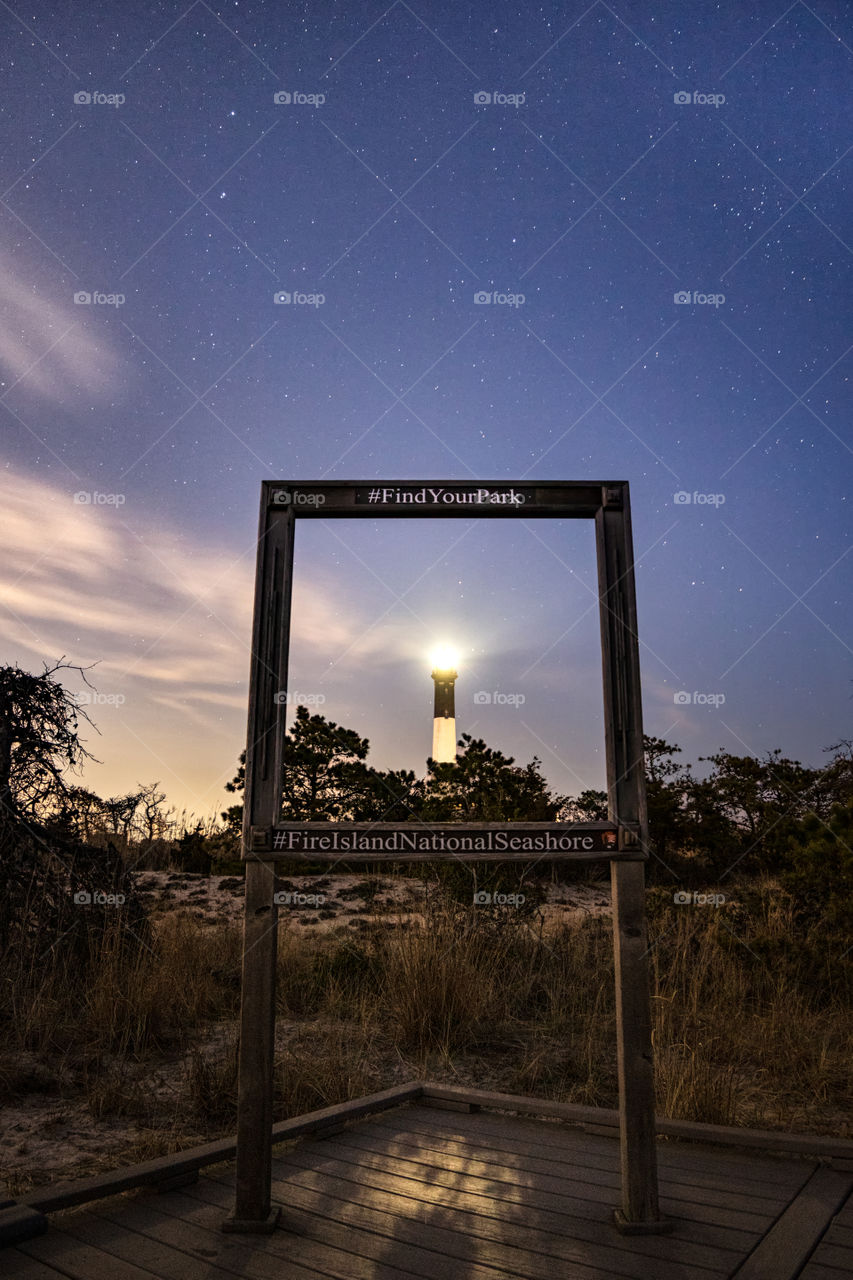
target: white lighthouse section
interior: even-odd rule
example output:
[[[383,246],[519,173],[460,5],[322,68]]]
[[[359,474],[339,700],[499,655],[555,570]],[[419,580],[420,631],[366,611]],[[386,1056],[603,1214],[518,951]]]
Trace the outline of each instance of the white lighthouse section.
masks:
[[[456,758],[455,695],[455,682],[457,678],[457,672],[450,661],[434,669],[431,674],[434,684],[434,718],[432,758],[438,762],[454,762]]]
[[[441,716],[434,719],[432,758],[438,762],[453,762],[456,758],[456,741],[455,718]]]

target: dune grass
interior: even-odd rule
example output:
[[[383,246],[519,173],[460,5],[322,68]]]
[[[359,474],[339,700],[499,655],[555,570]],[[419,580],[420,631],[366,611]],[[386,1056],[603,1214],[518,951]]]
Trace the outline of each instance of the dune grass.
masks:
[[[359,932],[317,934],[281,926],[277,995],[276,1119],[288,1117],[408,1080],[424,1077],[606,1107],[617,1104],[611,925],[605,918],[545,931],[539,922],[459,904],[439,893],[427,896],[423,919],[392,928],[378,922]],[[673,1118],[799,1131],[851,1133],[847,1069],[851,1056],[850,957],[824,930],[799,928],[789,902],[769,880],[732,893],[729,908],[673,905],[672,895],[653,889],[648,895],[653,1036],[658,1111]],[[4,1048],[0,1056],[0,1102],[52,1089],[67,1099],[84,1097],[92,1118],[137,1117],[148,1129],[139,1139],[146,1151],[171,1150],[186,1140],[233,1131],[236,1103],[241,936],[233,925],[202,925],[184,912],[164,917],[149,943],[130,947],[119,925],[92,940],[88,963],[70,966],[51,953],[36,967],[8,958],[0,1003]],[[170,1102],[152,1106],[151,1070],[171,1062],[176,1082]]]

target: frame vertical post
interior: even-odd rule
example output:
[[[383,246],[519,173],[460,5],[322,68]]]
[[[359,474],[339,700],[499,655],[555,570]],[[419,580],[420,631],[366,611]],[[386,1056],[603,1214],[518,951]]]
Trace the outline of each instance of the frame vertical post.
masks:
[[[235,1214],[221,1225],[226,1232],[261,1232],[274,1230],[280,1210],[271,1208],[272,1118],[277,933],[277,905],[275,901],[275,863],[263,857],[264,837],[255,830],[268,833],[280,815],[285,705],[281,693],[287,689],[287,678],[295,517],[291,509],[267,511],[267,484],[262,489],[256,580],[244,798],[243,852],[246,868],[238,1096]]]
[[[662,1231],[672,1226],[659,1217],[655,1134],[654,1091],[643,862],[611,862],[622,1185],[622,1208],[615,1211],[617,1227],[625,1233]],[[602,649],[609,819],[637,827],[642,848],[648,845],[638,638],[628,484],[604,488],[602,505],[596,517],[596,532]]]

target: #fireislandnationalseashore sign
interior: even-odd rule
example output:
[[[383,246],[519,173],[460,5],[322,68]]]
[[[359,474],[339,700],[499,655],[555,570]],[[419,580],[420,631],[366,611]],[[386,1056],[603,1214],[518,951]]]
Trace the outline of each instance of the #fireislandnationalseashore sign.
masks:
[[[582,824],[520,822],[427,824],[417,822],[383,823],[294,822],[277,824],[273,829],[253,828],[253,853],[325,862],[341,859],[423,861],[457,857],[466,860],[528,860],[537,854],[546,859],[635,858],[643,856],[635,830],[605,822]]]

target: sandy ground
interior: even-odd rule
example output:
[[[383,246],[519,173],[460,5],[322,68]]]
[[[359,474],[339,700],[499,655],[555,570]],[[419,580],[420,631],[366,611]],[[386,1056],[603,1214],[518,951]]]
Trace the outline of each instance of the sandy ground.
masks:
[[[425,892],[423,882],[396,876],[370,881],[363,875],[351,873],[322,876],[298,876],[282,880],[280,892],[291,897],[278,903],[280,922],[325,933],[343,926],[357,929],[379,919],[387,922],[413,919],[421,913]],[[137,890],[153,917],[181,908],[203,922],[242,922],[243,884],[241,877],[205,876],[182,873],[148,871],[136,875]],[[610,913],[610,888],[606,880],[599,885],[551,885],[541,911],[547,925]]]
[[[0,1112],[0,1176],[12,1197],[35,1185],[85,1177],[103,1169],[163,1155],[164,1134],[177,1127],[183,1144],[208,1140],[209,1133],[182,1112],[190,1054],[176,1055],[170,1062],[116,1064],[116,1092],[131,1099],[128,1115],[94,1115],[81,1090],[79,1073],[62,1069],[59,1081],[35,1054],[3,1055],[0,1048],[0,1087],[6,1077],[15,1080],[14,1099]],[[421,921],[425,889],[421,880],[388,877],[373,881],[359,874],[334,874],[318,877],[297,877],[282,881],[280,891],[292,897],[278,904],[283,927],[297,930],[357,932],[378,921],[395,928],[405,921]],[[243,909],[243,881],[240,877],[207,876],[168,872],[141,872],[136,875],[137,888],[154,923],[179,909],[206,923],[227,921],[239,926]],[[600,885],[552,886],[535,924],[537,931],[542,919],[546,928],[562,920],[569,922],[610,912],[610,888],[605,881]],[[206,1055],[234,1039],[235,1027],[230,1023],[210,1027],[196,1047]],[[276,1038],[280,1048],[304,1030],[303,1024],[278,1021]]]

